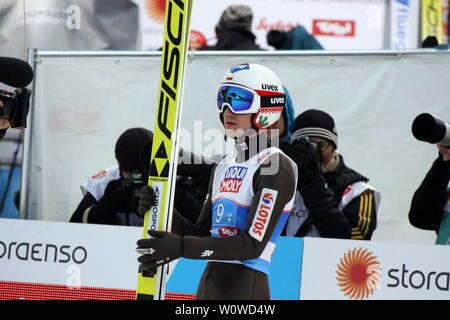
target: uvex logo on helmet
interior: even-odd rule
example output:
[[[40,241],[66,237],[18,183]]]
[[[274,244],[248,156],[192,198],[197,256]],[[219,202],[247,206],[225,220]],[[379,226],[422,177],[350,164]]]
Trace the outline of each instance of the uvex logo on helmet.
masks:
[[[278,87],[275,85],[266,84],[262,84],[262,90],[277,91],[278,91]]]

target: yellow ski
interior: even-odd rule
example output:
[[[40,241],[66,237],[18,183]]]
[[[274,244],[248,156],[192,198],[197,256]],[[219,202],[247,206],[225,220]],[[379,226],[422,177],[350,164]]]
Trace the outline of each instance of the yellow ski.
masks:
[[[157,205],[145,214],[143,233],[143,238],[148,238],[147,231],[151,229],[161,231],[170,231],[174,193],[174,185],[176,176],[177,152],[177,141],[179,121],[181,113],[183,87],[188,49],[190,16],[193,0],[166,0],[166,6],[162,58],[158,96],[150,165],[150,174],[148,184],[155,189]],[[136,300],[164,300],[166,276],[168,269],[168,264],[158,268],[152,273],[144,271],[139,272],[136,294]]]

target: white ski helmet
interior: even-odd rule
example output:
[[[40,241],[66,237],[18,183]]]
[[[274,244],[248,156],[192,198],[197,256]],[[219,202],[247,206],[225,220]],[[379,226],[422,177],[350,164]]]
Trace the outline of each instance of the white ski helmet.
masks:
[[[238,114],[255,114],[252,118],[252,123],[256,129],[267,129],[276,123],[279,119],[282,113],[285,103],[285,95],[282,83],[273,71],[262,65],[251,63],[247,63],[238,65],[227,71],[222,80],[218,90],[217,103],[218,111],[222,113],[227,106],[232,112]],[[223,122],[223,117],[221,113],[221,119]]]

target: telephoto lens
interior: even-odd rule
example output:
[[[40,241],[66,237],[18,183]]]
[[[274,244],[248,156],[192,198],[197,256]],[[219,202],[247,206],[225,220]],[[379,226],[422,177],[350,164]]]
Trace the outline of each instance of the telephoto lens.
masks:
[[[307,137],[302,137],[302,138],[295,140],[291,145],[289,149],[289,155],[291,159],[298,163],[302,164],[304,163],[308,163],[313,156],[312,153],[315,153],[320,161],[321,154],[317,143],[313,142]]]
[[[439,144],[443,146],[450,147],[450,125],[444,121],[437,118],[427,113],[422,113],[415,118],[412,125],[412,132],[414,137],[418,140],[423,141],[434,144]]]

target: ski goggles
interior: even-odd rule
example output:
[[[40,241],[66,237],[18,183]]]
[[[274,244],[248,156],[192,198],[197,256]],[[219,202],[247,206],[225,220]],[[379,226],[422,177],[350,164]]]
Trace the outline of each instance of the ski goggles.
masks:
[[[259,96],[255,91],[241,86],[233,85],[224,85],[219,88],[217,98],[217,107],[219,112],[223,112],[225,107],[229,107],[232,112],[237,114],[241,114],[256,113],[259,108],[260,100]]]

